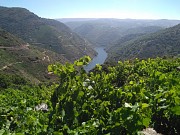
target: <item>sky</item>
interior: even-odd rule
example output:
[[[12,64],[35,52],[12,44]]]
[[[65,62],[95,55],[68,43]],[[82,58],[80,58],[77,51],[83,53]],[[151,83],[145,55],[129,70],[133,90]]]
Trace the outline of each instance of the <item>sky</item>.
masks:
[[[0,6],[11,7],[22,7],[27,9],[41,17],[54,19],[61,18],[119,18],[124,19],[128,18],[135,19],[175,19],[180,20],[180,0],[0,0]]]

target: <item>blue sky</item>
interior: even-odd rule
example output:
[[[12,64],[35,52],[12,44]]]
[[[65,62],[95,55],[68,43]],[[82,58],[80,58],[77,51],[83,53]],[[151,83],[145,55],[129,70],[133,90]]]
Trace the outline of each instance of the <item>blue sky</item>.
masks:
[[[22,7],[26,8],[41,17],[50,18],[122,18],[143,19],[179,19],[180,21],[180,0],[0,0],[0,6],[13,7]]]

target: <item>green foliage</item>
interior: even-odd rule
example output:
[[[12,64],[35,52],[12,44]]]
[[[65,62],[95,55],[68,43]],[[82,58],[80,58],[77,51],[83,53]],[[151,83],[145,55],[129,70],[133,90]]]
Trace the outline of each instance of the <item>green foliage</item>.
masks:
[[[23,78],[19,76],[15,75],[1,74],[0,75],[0,90],[3,89],[7,89],[7,88],[19,86],[28,84],[28,82]]]
[[[0,93],[0,133],[3,135],[16,133],[17,134],[42,134],[46,132],[47,132],[48,120],[48,113],[45,113],[41,111],[35,111],[35,106],[41,103],[45,103],[48,104],[50,110],[51,103],[49,102],[50,98],[52,92],[50,88],[42,86],[41,87],[35,86],[34,87],[30,86],[26,86],[24,85],[17,89],[11,88],[9,88],[1,92]]]
[[[6,92],[1,93],[0,97],[2,109],[0,117],[2,119],[0,132],[7,133],[43,134],[73,134],[110,134],[114,135],[121,134],[136,134],[143,129],[147,127],[152,127],[162,134],[179,134],[180,115],[179,111],[180,101],[180,72],[176,69],[180,64],[180,59],[161,59],[161,58],[142,60],[137,59],[131,62],[127,61],[123,62],[119,61],[117,65],[106,67],[106,71],[103,71],[102,65],[97,65],[94,71],[89,73],[86,73],[82,66],[86,64],[91,60],[88,56],[76,61],[72,64],[66,63],[65,65],[59,64],[53,64],[48,67],[49,72],[52,72],[59,77],[59,83],[50,87],[44,87],[40,88],[36,87],[30,88],[24,87],[20,90],[7,89]],[[37,111],[32,111],[30,108],[42,102],[47,103],[50,109],[49,111],[45,113]]]
[[[55,91],[52,97],[53,109],[51,121],[51,130],[58,131],[64,134],[109,134],[107,133],[116,134],[134,134],[146,127],[151,126],[155,128],[162,128],[161,132],[165,131],[171,133],[175,134],[179,133],[178,126],[172,123],[178,123],[179,114],[178,105],[179,107],[179,73],[176,69],[179,63],[179,59],[175,60],[165,60],[159,58],[155,59],[150,59],[141,61],[137,59],[133,62],[125,61],[124,63],[120,62],[114,67],[109,67],[108,73],[103,71],[101,66],[97,64],[96,70],[88,75],[84,72],[79,73],[74,71],[72,73],[70,66],[66,64],[66,67],[58,67],[55,65],[49,66],[57,68],[49,68],[56,74],[60,76],[61,82],[59,86]],[[163,123],[163,122],[168,119],[171,124]],[[159,120],[154,117],[159,116],[163,117]],[[176,104],[173,103],[176,98]],[[159,126],[159,122],[164,124],[160,125]],[[171,96],[173,92],[175,96]],[[173,122],[169,119],[173,119]]]

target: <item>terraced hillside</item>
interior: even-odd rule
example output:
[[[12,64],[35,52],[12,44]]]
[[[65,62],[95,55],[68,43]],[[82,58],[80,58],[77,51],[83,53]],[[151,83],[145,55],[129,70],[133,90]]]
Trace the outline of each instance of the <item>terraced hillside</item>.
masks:
[[[66,58],[71,61],[73,61],[85,55],[93,56],[95,55],[95,51],[91,48],[89,43],[73,32],[65,25],[55,20],[42,18],[27,10],[28,9],[20,8],[12,8],[0,7],[0,27],[5,30],[11,33],[29,43],[36,46],[50,50],[51,50],[58,53],[62,55]]]
[[[47,66],[50,64],[56,62],[54,61],[59,61],[60,63],[64,63],[68,61],[64,56],[49,50],[41,48],[34,46],[31,45],[11,34],[2,29],[0,29],[0,73],[15,74],[19,75],[34,83],[40,83],[38,82],[46,81],[53,78],[52,76],[47,74]]]

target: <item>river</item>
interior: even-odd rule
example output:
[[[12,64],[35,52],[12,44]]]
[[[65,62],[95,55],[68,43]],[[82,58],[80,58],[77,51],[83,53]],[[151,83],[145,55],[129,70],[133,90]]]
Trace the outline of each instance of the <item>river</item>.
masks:
[[[88,72],[96,66],[96,64],[103,64],[105,61],[107,57],[107,54],[105,50],[104,51],[104,47],[97,47],[93,49],[98,53],[96,57],[94,57],[92,61],[86,66],[83,68],[87,71],[85,72]]]

